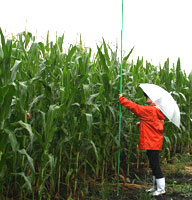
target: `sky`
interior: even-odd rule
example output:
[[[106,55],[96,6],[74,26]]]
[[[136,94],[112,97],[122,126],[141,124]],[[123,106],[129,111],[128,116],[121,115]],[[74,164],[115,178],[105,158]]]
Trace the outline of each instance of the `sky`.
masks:
[[[31,1],[27,0],[4,0],[1,2],[0,23],[1,27],[5,36],[9,37],[25,30],[30,32],[35,35],[39,41],[44,41],[49,30],[51,40],[55,41],[56,35],[60,36],[64,33],[64,40],[66,47],[71,44],[78,42],[81,34],[84,45],[96,50],[96,45],[101,43],[103,37],[112,48],[118,47],[119,53],[121,48],[122,9],[122,0],[35,0]],[[191,24],[192,18],[192,14],[191,10],[192,4],[192,0],[123,0],[123,55],[127,55],[134,46],[130,59],[135,61],[139,57],[150,62],[151,64],[163,66],[165,62],[169,57],[170,67],[176,64],[179,57],[181,61],[181,67],[188,75],[192,69],[192,28]]]

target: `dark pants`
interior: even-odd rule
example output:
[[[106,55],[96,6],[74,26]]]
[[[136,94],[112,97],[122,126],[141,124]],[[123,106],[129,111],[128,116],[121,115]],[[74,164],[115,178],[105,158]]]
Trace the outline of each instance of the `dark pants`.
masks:
[[[160,167],[160,163],[159,150],[147,150],[147,154],[149,161],[150,167],[152,170],[152,175],[155,176],[156,180],[157,179],[163,178],[163,174],[161,169]]]

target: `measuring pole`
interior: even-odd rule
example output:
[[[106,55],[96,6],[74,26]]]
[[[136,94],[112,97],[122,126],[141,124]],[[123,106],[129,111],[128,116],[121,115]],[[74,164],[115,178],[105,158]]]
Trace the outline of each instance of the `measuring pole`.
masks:
[[[117,184],[117,196],[119,196],[119,179],[120,163],[120,146],[121,130],[121,105],[120,103],[119,110],[119,139],[118,137],[119,143],[118,158],[118,169]],[[120,94],[122,94],[122,49],[123,33],[123,0],[122,1],[122,20],[121,35],[121,59],[120,74]]]

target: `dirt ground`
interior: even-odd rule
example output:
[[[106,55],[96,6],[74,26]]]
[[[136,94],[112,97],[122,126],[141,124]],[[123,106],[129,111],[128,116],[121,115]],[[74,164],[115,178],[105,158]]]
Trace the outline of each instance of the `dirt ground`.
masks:
[[[192,200],[192,155],[185,155],[183,156],[177,156],[168,162],[162,164],[162,168],[164,175],[166,179],[166,194],[158,197],[153,197],[149,194],[145,192],[145,189],[151,187],[151,180],[150,171],[148,167],[144,166],[140,166],[140,169],[135,169],[130,177],[127,177],[123,174],[120,175],[119,192],[119,196],[117,196],[117,185],[114,180],[114,183],[107,183],[101,186],[97,186],[96,189],[91,196],[88,197],[89,200],[148,200]]]
[[[139,186],[137,187],[136,187],[131,190],[129,185],[126,189],[122,187],[121,188],[124,193],[116,199],[120,200],[143,200],[147,199],[168,200],[192,200],[192,156],[190,155],[185,156],[185,155],[182,157],[176,157],[172,159],[169,163],[164,164],[162,167],[163,172],[166,179],[166,194],[155,198],[145,192],[145,188],[147,185],[148,189],[151,185],[151,181],[149,177],[150,172],[144,173],[149,169],[144,169],[139,172],[137,176],[139,176],[135,182]]]
[[[152,185],[148,182],[142,182],[142,183],[138,181],[138,184],[132,184],[134,185],[128,184],[123,186],[123,183],[120,187],[119,195],[118,197],[116,193],[111,194],[111,196],[107,199],[110,200],[154,200],[192,200],[192,174],[187,175],[181,174],[172,174],[168,175],[167,173],[166,180],[166,194],[158,197],[153,197],[149,194],[145,192],[146,187],[144,186],[148,185],[148,188]]]

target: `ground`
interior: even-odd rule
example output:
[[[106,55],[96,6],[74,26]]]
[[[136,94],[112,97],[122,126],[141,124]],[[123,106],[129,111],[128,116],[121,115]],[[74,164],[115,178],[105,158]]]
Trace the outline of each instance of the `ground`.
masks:
[[[98,184],[92,192],[86,199],[93,200],[192,200],[192,157],[189,153],[185,155],[177,155],[167,162],[165,162],[161,165],[166,179],[166,194],[158,197],[153,197],[149,194],[145,192],[145,189],[150,187],[151,185],[150,173],[147,172],[148,168],[142,165],[142,169],[135,169],[134,176],[130,177],[127,177],[123,175],[120,176],[119,193],[117,197],[117,185],[115,182],[111,183],[106,183],[102,185]]]

